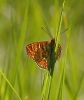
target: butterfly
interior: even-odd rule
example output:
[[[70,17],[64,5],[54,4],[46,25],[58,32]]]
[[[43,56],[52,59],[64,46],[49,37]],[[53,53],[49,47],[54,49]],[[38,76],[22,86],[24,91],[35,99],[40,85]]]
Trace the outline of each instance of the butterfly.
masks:
[[[39,67],[44,69],[48,69],[50,62],[52,53],[56,45],[55,38],[52,38],[51,41],[47,41],[37,42],[32,43],[27,45],[26,48],[27,55],[36,62],[36,63]],[[56,54],[56,59],[57,61],[60,57],[61,53],[61,46],[59,43],[58,46]]]

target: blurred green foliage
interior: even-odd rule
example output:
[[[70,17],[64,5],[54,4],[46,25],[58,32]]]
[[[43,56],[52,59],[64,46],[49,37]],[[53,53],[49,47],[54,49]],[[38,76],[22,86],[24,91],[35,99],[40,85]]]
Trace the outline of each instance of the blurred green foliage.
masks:
[[[26,54],[25,46],[30,43],[35,42],[47,40],[51,41],[51,37],[43,31],[40,27],[42,26],[46,31],[51,33],[52,37],[54,37],[57,31],[58,27],[59,20],[62,7],[63,0],[13,0],[0,0],[0,69],[11,83],[13,76],[14,72],[14,68],[18,50],[19,40],[21,36],[21,32],[25,13],[26,7],[28,3],[28,15],[27,26],[25,34],[24,42],[19,60],[16,77],[15,80],[14,88],[17,92],[20,97],[24,100],[39,100],[41,95],[41,90],[43,75],[45,74],[45,70],[40,70],[42,69],[38,68],[34,61],[28,58]],[[84,0],[76,1],[78,0],[66,0],[65,3],[63,18],[62,27],[61,31],[66,30],[64,29],[68,28],[68,31],[66,33],[62,33],[60,39],[60,43],[62,47],[62,52],[61,57],[57,62],[55,66],[55,69],[53,77],[52,85],[51,87],[50,100],[55,100],[56,93],[57,87],[58,89],[59,79],[60,73],[62,69],[61,67],[63,64],[64,57],[66,45],[68,40],[67,39],[68,32],[70,32],[71,36],[70,37],[70,41],[68,53],[66,63],[67,61],[66,68],[65,82],[64,87],[65,85],[64,92],[64,100],[83,100],[84,98],[84,69]],[[10,87],[0,73],[0,100],[8,100],[10,91],[11,89]],[[13,100],[18,100],[18,99],[15,93],[13,93]]]

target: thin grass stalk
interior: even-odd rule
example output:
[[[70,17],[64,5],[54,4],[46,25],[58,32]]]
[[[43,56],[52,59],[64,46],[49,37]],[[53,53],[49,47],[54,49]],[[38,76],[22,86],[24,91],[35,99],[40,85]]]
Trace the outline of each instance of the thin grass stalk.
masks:
[[[50,93],[52,80],[52,79],[51,75],[49,79],[48,91],[46,100],[49,100]]]
[[[44,77],[43,83],[41,95],[41,99],[39,100],[44,100],[46,92],[47,84],[48,84],[47,81],[48,83],[48,78],[49,74],[48,76],[49,72],[46,72],[45,79]]]
[[[63,95],[64,89],[65,77],[66,70],[66,66],[67,54],[69,45],[70,39],[70,31],[69,33],[68,40],[66,50],[64,59],[63,70],[64,70],[63,77],[63,83],[62,96],[62,100],[63,100]]]
[[[76,100],[79,92],[81,88],[82,83],[84,78],[84,71],[79,82],[79,84],[76,92],[73,100]]]
[[[65,74],[66,59],[67,57],[68,43],[67,45],[65,55],[63,67],[61,68],[63,68],[62,71],[60,80],[58,92],[56,99],[57,100],[63,100],[63,96],[64,88]]]
[[[48,100],[49,99],[49,95],[50,95],[51,83],[52,83],[53,71],[54,71],[54,64],[55,64],[55,62],[53,58],[54,57],[54,55],[52,56],[52,60],[53,62],[51,62],[51,64],[50,64],[51,66],[50,66],[50,69],[52,67],[52,69],[51,69],[52,71],[50,73],[48,78],[48,80],[47,80],[48,82],[47,82],[48,84],[46,85],[46,88],[47,88],[47,85],[50,86],[48,88],[47,94],[44,95],[46,96],[46,100]],[[62,24],[62,14],[63,14],[63,9],[62,8],[61,17],[60,17],[60,22],[59,22],[58,31],[57,32],[58,32],[57,37],[58,38],[58,35],[61,33],[59,32],[61,30],[61,24]],[[64,8],[64,2],[63,2],[63,8]],[[56,43],[56,45],[59,45]],[[57,41],[59,40],[57,39]],[[49,77],[51,77],[49,78]],[[45,18],[44,18],[45,19]],[[46,24],[47,25],[47,24]],[[45,91],[46,91],[46,90]],[[46,92],[45,92],[46,93]],[[43,100],[43,99],[42,100]]]
[[[44,81],[46,80],[45,84],[47,82],[48,84],[45,85],[43,91],[45,90],[46,91],[47,88],[47,85],[50,86],[48,88],[47,94],[45,96],[47,96],[47,100],[49,99],[50,89],[51,88],[51,83],[52,83],[52,77],[50,78],[50,81],[49,78],[50,76],[48,77],[48,80],[47,80],[47,78]],[[59,27],[58,27],[58,31],[57,30],[58,34],[60,34],[59,30],[61,30],[61,23],[62,23],[62,14],[63,14],[63,9],[62,8],[61,17],[60,17]],[[43,13],[42,8],[41,10],[43,15],[44,21],[48,30],[49,30],[49,26],[48,27],[47,21],[44,15],[44,13]],[[44,95],[46,92],[44,92],[44,94],[43,94],[43,92],[42,92],[42,96],[41,96],[42,100],[43,100],[44,97]],[[63,3],[63,8],[64,8],[64,3]],[[58,38],[58,35],[57,38]],[[52,75],[52,76],[54,76]],[[50,34],[49,35],[50,35]],[[55,64],[55,63],[54,63]],[[51,64],[52,65],[52,64]],[[51,66],[50,66],[51,67]],[[54,67],[53,67],[54,68]],[[48,72],[47,72],[48,73]],[[53,73],[53,72],[52,72]],[[48,81],[48,82],[47,82]],[[46,88],[45,87],[46,87]]]
[[[73,91],[69,82],[69,80],[66,74],[65,76],[65,85],[67,90],[67,94],[68,94],[70,100],[72,100],[74,96],[72,91]],[[68,29],[68,26],[71,34],[71,29],[68,25],[68,20],[66,16],[63,16],[64,24],[66,29]],[[70,23],[71,26],[73,21],[73,20],[71,20]],[[68,35],[66,31],[67,40],[68,39]],[[69,53],[69,48],[68,51]],[[70,46],[70,43],[69,44]]]
[[[8,62],[6,70],[6,77],[8,78],[9,71],[10,67],[10,55],[8,58]],[[8,87],[7,81],[4,87],[4,89],[3,100],[7,99],[6,98],[6,95]],[[9,56],[10,54],[9,50],[10,52],[11,50],[11,48],[9,48],[8,53]]]
[[[62,100],[63,98],[63,89],[61,89],[65,86],[63,86],[65,78],[65,69],[66,59],[67,53],[68,45],[67,45],[65,57],[64,64],[61,76],[60,81],[59,85],[60,83],[58,91],[56,98],[56,100]],[[63,7],[61,13],[59,25],[57,33],[58,39],[57,37],[57,42],[56,49],[57,51],[58,44],[59,34],[60,36],[59,32],[61,31],[59,31],[61,27],[62,18],[64,6],[65,0],[63,3]]]
[[[46,28],[48,31],[47,35],[48,34],[52,39],[52,37],[49,25],[44,13],[44,12],[40,3],[40,1],[38,4],[40,9],[42,13],[43,18]]]
[[[63,68],[62,71],[60,79],[59,87],[58,92],[56,99],[57,100],[63,100],[64,88],[65,77],[65,73],[66,69],[65,70],[66,62],[67,54],[69,45],[70,37],[70,32],[69,32],[67,45],[66,48],[64,60],[64,63],[62,67]]]
[[[28,0],[27,3],[24,16],[23,24],[22,25],[20,38],[18,46],[17,53],[16,57],[15,64],[13,72],[12,81],[12,86],[14,86],[15,81],[18,69],[19,61],[20,59],[23,46],[25,35],[27,26],[28,14]],[[10,91],[9,98],[9,100],[11,100],[12,95],[12,91]]]
[[[76,77],[77,78],[77,75],[76,75],[77,73],[76,73],[76,70],[74,74],[74,70],[76,69],[75,63],[76,63],[74,58],[73,48],[71,43],[69,43],[69,53],[68,53],[69,62],[70,62],[71,76],[72,77],[73,91],[72,92],[73,92],[73,95],[76,95],[74,94],[76,92],[76,88],[78,87],[76,83],[77,83]],[[73,16],[74,16],[75,12],[73,11],[73,13],[72,13],[72,19],[70,20],[70,23],[72,25],[71,27],[71,31],[72,31],[73,25],[74,23],[73,22],[74,22]],[[71,32],[72,33],[72,32]],[[67,36],[67,35],[66,35]]]
[[[73,97],[73,92],[71,91],[73,91],[70,85],[69,80],[65,74],[65,84],[67,91],[68,94],[70,99],[73,100],[74,96]]]
[[[3,75],[3,77],[8,84],[17,96],[19,100],[21,100],[21,99],[18,94],[13,87],[6,77],[0,69],[0,73],[2,77]]]
[[[48,74],[50,74],[49,71],[47,71],[44,79],[43,82],[42,90],[41,95],[41,100],[44,100],[46,97],[46,100],[48,100],[49,95],[47,95],[51,92],[48,92],[50,90],[49,87],[50,89],[49,80],[50,75]],[[48,35],[52,38],[51,34],[47,20],[45,16],[41,7],[41,5],[38,7],[40,7],[44,20],[44,22],[48,31]],[[46,90],[48,89],[48,91]],[[48,87],[48,88],[47,88],[47,87]]]
[[[59,41],[61,28],[62,20],[63,12],[64,8],[65,0],[63,2],[63,4],[60,17],[58,28],[56,36],[56,46],[55,51],[57,51]]]
[[[18,72],[17,78],[19,91],[19,95],[22,99],[22,88],[21,84],[20,73]]]

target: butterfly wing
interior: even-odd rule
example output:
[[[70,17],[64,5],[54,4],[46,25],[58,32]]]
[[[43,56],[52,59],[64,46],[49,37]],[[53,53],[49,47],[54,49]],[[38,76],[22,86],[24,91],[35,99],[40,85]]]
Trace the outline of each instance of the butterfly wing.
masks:
[[[48,61],[46,59],[42,59],[42,60],[38,62],[37,60],[36,63],[40,68],[47,69],[48,67]]]
[[[43,68],[44,69],[48,68],[48,67],[50,60],[50,47],[49,42],[45,41],[47,42],[44,42],[40,44],[40,49],[39,47],[35,54],[35,61],[39,67]]]
[[[35,54],[40,47],[43,47],[41,46],[48,42],[49,41],[44,41],[42,42],[35,42],[27,45],[26,48],[27,55],[34,60]]]
[[[56,56],[56,60],[58,60],[59,59],[61,55],[61,49],[62,51],[61,46],[59,43],[58,46]]]
[[[39,43],[31,43],[33,44],[28,44],[26,47],[26,51],[28,56],[34,60],[35,53],[37,50],[39,46]]]

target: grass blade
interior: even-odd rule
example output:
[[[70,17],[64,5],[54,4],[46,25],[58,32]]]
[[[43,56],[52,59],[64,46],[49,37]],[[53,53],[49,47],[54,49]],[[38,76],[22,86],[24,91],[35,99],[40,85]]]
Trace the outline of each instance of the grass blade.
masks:
[[[28,16],[28,0],[27,3],[25,11],[24,18],[21,30],[20,40],[19,41],[17,52],[15,63],[14,69],[13,73],[14,71],[12,78],[12,86],[14,86],[15,80],[17,74],[19,61],[20,59],[21,54],[23,47],[24,40],[27,26]],[[10,92],[9,100],[11,100],[12,92]]]
[[[63,11],[64,9],[65,0],[63,2],[63,6],[61,12],[59,23],[57,32],[56,37],[56,47],[55,51],[57,51],[57,49],[59,41],[61,28],[62,22]]]
[[[74,98],[74,100],[76,100],[77,97],[82,84],[84,77],[84,71],[79,82],[79,84],[76,92]]]
[[[66,68],[65,70],[66,63],[67,53],[69,44],[70,36],[70,32],[69,35],[67,45],[64,59],[64,63],[62,67],[62,70],[60,79],[59,88],[57,94],[56,100],[63,100],[63,96],[64,88],[65,76],[65,72]]]
[[[11,84],[5,76],[1,70],[0,69],[0,74],[3,76],[5,80],[14,92],[17,96],[19,100],[21,100],[21,99],[18,94],[15,90]]]

